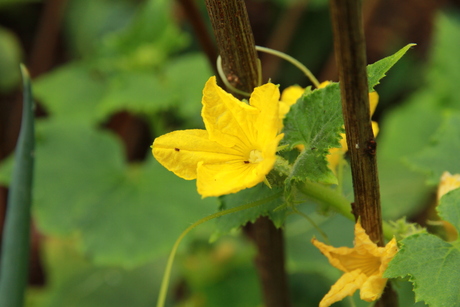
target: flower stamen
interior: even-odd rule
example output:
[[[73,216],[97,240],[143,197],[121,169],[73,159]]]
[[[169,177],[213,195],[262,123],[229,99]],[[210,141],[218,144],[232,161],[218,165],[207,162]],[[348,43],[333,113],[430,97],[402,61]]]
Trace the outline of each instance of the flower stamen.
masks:
[[[250,159],[248,159],[250,163],[258,163],[263,161],[264,160],[263,157],[262,152],[258,150],[252,150],[250,153],[249,158]]]

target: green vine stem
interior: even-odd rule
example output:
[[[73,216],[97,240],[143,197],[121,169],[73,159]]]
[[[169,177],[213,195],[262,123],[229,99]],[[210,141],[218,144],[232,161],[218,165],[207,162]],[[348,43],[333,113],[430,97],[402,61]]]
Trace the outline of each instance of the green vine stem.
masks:
[[[282,196],[282,192],[280,192],[271,196],[258,201],[246,204],[233,208],[225,210],[215,213],[203,218],[189,226],[185,231],[183,231],[174,244],[167,261],[165,272],[161,284],[160,291],[157,303],[157,307],[164,307],[171,273],[172,267],[177,250],[183,238],[192,230],[198,226],[210,220],[229,214],[252,208],[262,205],[275,199]]]
[[[351,211],[350,201],[341,194],[334,190],[329,187],[322,184],[308,181],[309,182],[301,183],[296,186],[299,191],[313,201],[319,204],[324,206],[331,207],[337,212],[349,219],[355,221],[355,218]],[[388,240],[392,240],[394,233],[390,225],[386,223],[383,223],[383,231],[384,237]]]
[[[295,66],[301,71],[308,77],[315,87],[319,87],[320,83],[307,67],[299,61],[291,56],[279,51],[270,48],[259,46],[255,46],[255,49],[260,52],[263,52],[274,55],[289,62]],[[245,97],[249,97],[250,93],[245,92],[238,89],[231,85],[227,79],[224,72],[222,65],[222,59],[219,55],[217,58],[216,65],[219,76],[222,80],[226,87],[231,91],[237,94]],[[261,80],[262,73],[259,65],[258,73],[259,77],[258,84],[260,86],[262,81]]]

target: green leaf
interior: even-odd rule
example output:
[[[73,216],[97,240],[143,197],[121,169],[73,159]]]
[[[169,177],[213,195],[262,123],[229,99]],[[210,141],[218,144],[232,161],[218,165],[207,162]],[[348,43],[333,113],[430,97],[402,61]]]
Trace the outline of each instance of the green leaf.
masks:
[[[195,183],[181,179],[165,169],[150,156],[147,163],[127,167],[124,162],[121,145],[114,135],[107,132],[95,130],[85,125],[56,122],[42,123],[39,133],[40,143],[37,149],[36,196],[35,216],[40,230],[49,235],[62,236],[76,235],[79,239],[82,250],[97,263],[106,264],[121,264],[125,266],[134,266],[163,255],[169,251],[173,243],[187,225],[214,211],[217,206],[215,198],[201,200],[196,191]]]
[[[162,64],[173,51],[176,51],[185,45],[187,41],[187,36],[181,31],[172,17],[171,10],[171,2],[166,0],[150,0],[141,5],[132,23],[126,28],[112,35],[105,40],[103,46],[100,51],[100,64],[108,70],[115,68],[126,70],[136,69],[134,70],[154,68]]]
[[[460,189],[456,189],[446,194],[441,198],[440,203],[437,208],[438,213],[441,218],[446,221],[452,224],[456,229],[459,235],[460,233]],[[460,239],[457,239],[456,243],[460,243]],[[457,244],[457,248],[460,249],[460,245]]]
[[[284,201],[281,187],[271,189],[262,183],[252,188],[243,190],[234,194],[225,195],[220,198],[221,202],[221,210],[229,209],[246,204],[258,201],[266,201],[263,205],[226,215],[216,219],[216,229],[213,235],[213,239],[216,239],[222,235],[226,234],[232,230],[243,226],[249,222],[255,222],[256,219],[261,216],[268,216],[274,223],[276,227],[281,227],[284,222],[285,216],[285,210],[273,210],[283,205]]]
[[[98,117],[105,118],[113,113],[126,110],[139,114],[151,114],[159,110],[163,110],[173,103],[173,94],[170,88],[155,74],[151,72],[133,71],[127,72],[121,72],[117,74],[110,79],[106,94],[97,107]]]
[[[32,182],[34,171],[35,128],[34,117],[34,105],[32,96],[32,92],[29,74],[24,66],[20,66],[23,79],[23,106],[21,127],[16,150],[16,159],[13,171],[13,175],[7,202],[8,206],[8,210],[5,219],[4,233],[2,238],[0,264],[1,277],[0,280],[0,306],[19,307],[23,306],[24,300],[24,294],[27,286],[30,246],[30,222],[32,195]]]
[[[460,58],[457,56],[460,52],[460,47],[456,42],[460,40],[460,20],[458,12],[450,11],[443,14],[438,14],[436,21],[435,34],[432,45],[430,63],[428,71],[426,75],[427,85],[439,98],[441,104],[445,106],[460,109],[460,100],[458,94],[458,81],[460,78]]]
[[[49,113],[53,116],[67,122],[72,121],[90,124],[96,123],[97,117],[97,106],[105,95],[106,87],[106,79],[95,70],[85,63],[74,63],[59,68],[37,79],[34,84],[35,97],[39,100]]]
[[[405,157],[412,157],[426,147],[430,138],[439,126],[442,120],[442,109],[436,105],[439,98],[431,91],[424,90],[416,93],[401,105],[388,112],[380,124],[380,132],[377,138],[378,148],[378,162],[382,203],[382,212],[385,219],[392,219],[418,212],[431,192],[426,186],[425,176],[409,167]]]
[[[284,121],[285,126],[284,131],[285,135],[281,144],[288,144],[291,149],[299,145],[303,145],[305,149],[300,154],[297,158],[293,166],[292,171],[288,178],[302,181],[308,179],[315,182],[332,183],[336,183],[336,177],[328,167],[326,157],[331,147],[340,147],[339,139],[339,135],[343,130],[343,121],[339,85],[335,82],[326,87],[312,91],[307,90],[303,97],[300,98],[297,103],[292,106]]]
[[[435,134],[431,141],[431,144],[418,153],[408,158],[408,161],[417,169],[425,173],[430,177],[428,179],[431,184],[436,184],[444,171],[448,171],[452,173],[460,173],[460,166],[458,162],[458,154],[460,151],[460,141],[458,137],[460,134],[460,112],[453,112],[445,115],[442,124]]]
[[[42,307],[102,307],[106,306],[117,307],[135,306],[145,307],[154,305],[156,295],[155,291],[159,286],[164,267],[163,259],[130,269],[117,266],[97,266],[88,261],[86,257],[77,251],[74,243],[67,240],[61,240],[48,236],[41,246],[43,253],[43,262],[47,275],[47,281],[46,286],[40,288],[40,292],[35,293],[28,291],[29,301],[33,298],[41,303],[27,306]]]
[[[409,281],[414,284],[414,290],[416,294],[416,301],[423,301],[431,306],[460,306],[460,300],[458,296],[460,292],[460,287],[457,270],[460,265],[460,251],[451,244],[444,241],[433,235],[425,233],[411,236],[401,241],[402,247],[390,264],[383,277],[390,278],[403,278],[409,275]]]
[[[367,66],[369,92],[372,92],[375,86],[378,85],[380,80],[386,76],[386,72],[395,64],[396,64],[399,60],[408,50],[410,48],[416,44],[408,44],[394,54],[383,59],[382,59],[375,63]]]
[[[422,233],[411,236],[401,241],[401,249],[391,262],[384,276],[390,278],[404,277],[409,276],[409,280],[413,283],[417,301],[423,301],[431,306],[460,306],[460,280],[458,277],[458,267],[460,267],[460,241],[450,242],[445,242],[438,237],[427,233]],[[439,213],[441,217],[452,224],[459,232],[460,228],[460,189],[456,189],[442,197],[439,207]]]
[[[212,74],[208,61],[202,53],[190,53],[171,60],[165,67],[165,75],[170,85],[170,91],[175,99],[175,104],[181,116],[185,118],[189,118],[194,116],[198,118],[198,122],[202,125],[202,120],[199,115],[202,107],[201,101],[202,97],[202,92],[204,85]]]

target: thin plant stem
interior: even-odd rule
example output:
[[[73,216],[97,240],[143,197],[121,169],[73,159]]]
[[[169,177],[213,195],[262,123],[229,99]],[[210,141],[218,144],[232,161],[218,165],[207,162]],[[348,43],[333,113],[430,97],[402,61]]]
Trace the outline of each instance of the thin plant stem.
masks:
[[[257,51],[263,52],[274,55],[285,60],[289,62],[295,66],[307,76],[314,85],[315,87],[319,87],[320,83],[307,67],[299,61],[291,56],[282,52],[270,48],[259,46],[255,46]],[[219,55],[217,58],[216,65],[219,76],[222,80],[226,87],[231,91],[235,93],[245,97],[249,97],[250,93],[245,92],[238,89],[232,85],[230,83],[227,79],[222,67],[222,59]],[[261,85],[262,79],[261,67],[259,61],[258,70],[258,85]]]
[[[262,205],[279,197],[283,194],[281,192],[261,200],[218,212],[203,218],[189,226],[186,230],[183,231],[174,244],[167,261],[165,272],[161,284],[160,291],[157,303],[157,307],[164,307],[171,273],[172,267],[177,250],[183,238],[192,230],[198,226],[210,220],[229,214],[252,208]]]
[[[269,48],[260,46],[256,46],[256,50],[262,52],[263,52],[277,56],[289,62],[295,66],[300,70],[308,77],[315,87],[319,87],[320,83],[307,67],[300,62],[296,59],[289,55],[279,51]]]
[[[351,210],[350,202],[342,195],[338,193],[330,188],[319,183],[311,182],[305,182],[297,185],[297,187],[304,195],[320,204],[330,207],[334,208],[334,210],[351,220],[355,220]]]
[[[329,244],[329,240],[327,234],[323,232],[317,224],[306,214],[300,211],[296,208],[293,208],[294,213],[295,213],[301,216],[307,220],[313,227],[316,230],[320,233],[326,243]]]

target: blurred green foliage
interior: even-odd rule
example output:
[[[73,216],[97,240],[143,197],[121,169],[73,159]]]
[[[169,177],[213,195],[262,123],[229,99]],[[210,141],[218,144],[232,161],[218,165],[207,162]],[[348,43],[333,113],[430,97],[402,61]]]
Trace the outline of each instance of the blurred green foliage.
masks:
[[[127,111],[140,117],[148,125],[152,138],[177,128],[201,128],[201,90],[211,71],[203,54],[194,48],[192,36],[180,26],[172,16],[172,2],[164,0],[136,1],[119,0],[111,1],[71,0],[67,7],[64,21],[65,41],[71,61],[34,80],[34,93],[48,115],[38,122],[37,135],[34,216],[39,231],[44,234],[43,253],[48,285],[41,289],[30,289],[28,307],[150,306],[154,304],[168,253],[178,235],[194,221],[219,209],[219,201],[213,198],[200,199],[192,182],[178,178],[161,167],[149,154],[146,160],[135,164],[127,162],[123,146],[116,135],[102,127],[116,112]],[[438,16],[435,37],[428,63],[424,68],[409,69],[412,60],[404,58],[375,89],[384,97],[395,97],[398,88],[415,85],[405,78],[408,72],[423,72],[424,83],[398,106],[384,113],[380,125],[378,148],[383,213],[386,220],[419,213],[426,205],[443,168],[458,167],[454,156],[459,142],[449,142],[459,134],[450,121],[458,121],[460,101],[455,91],[460,69],[459,46],[460,20],[456,14]],[[234,236],[224,236],[235,224],[254,219],[250,211],[241,214],[221,218],[214,236],[222,236],[211,247],[207,241],[214,229],[212,222],[194,231],[182,245],[174,271],[170,301],[170,306],[260,306],[259,285],[252,265],[253,247]],[[310,243],[312,236],[322,237],[316,229],[298,215],[286,219],[287,266],[290,277],[293,306],[314,306],[340,275]],[[325,51],[331,46],[327,1],[318,0],[310,2],[315,14],[300,26],[291,53],[315,71],[323,63]],[[314,204],[305,201],[298,209],[309,215],[328,237],[333,246],[353,245],[353,223],[338,215],[318,213]],[[5,91],[17,82],[15,70],[9,68],[21,58],[21,50],[7,32],[1,30],[0,43],[8,52],[0,53],[0,89]],[[415,302],[410,285],[402,281],[395,284],[403,307]],[[291,67],[286,67],[280,80],[282,88],[298,82],[300,74]],[[241,204],[241,198],[251,199],[253,191],[247,190],[237,196],[223,197],[222,208]],[[0,182],[8,183],[10,159],[0,166]],[[349,169],[345,169],[344,192],[351,195]],[[289,1],[275,0],[273,4],[284,8]],[[274,213],[272,218],[284,220],[284,211]],[[267,207],[276,208],[282,201],[273,201]],[[318,28],[325,29],[323,35],[316,35]],[[336,306],[348,306],[344,300]],[[427,171],[432,175],[427,185]],[[355,298],[357,306],[365,306]]]

